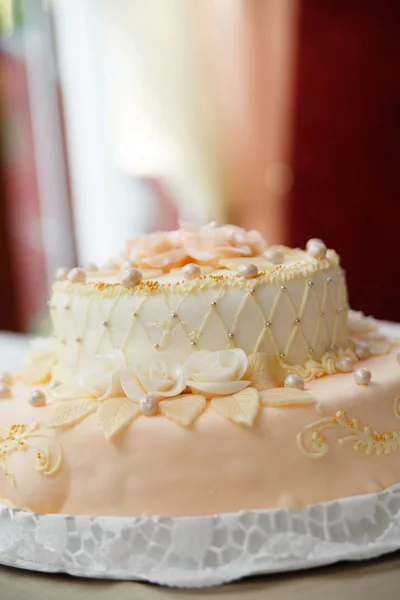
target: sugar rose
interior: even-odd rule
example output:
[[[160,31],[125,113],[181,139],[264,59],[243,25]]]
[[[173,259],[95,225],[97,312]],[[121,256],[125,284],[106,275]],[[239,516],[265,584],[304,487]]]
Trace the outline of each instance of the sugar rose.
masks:
[[[109,354],[99,355],[94,357],[89,368],[82,371],[79,376],[78,386],[82,391],[83,396],[85,392],[88,396],[92,396],[100,400],[104,400],[108,398],[122,395],[120,383],[120,372],[125,368],[125,358],[122,350],[115,350]]]
[[[246,257],[259,255],[265,250],[266,244],[264,239],[260,233],[256,231],[247,231],[241,228],[231,225],[217,227],[214,222],[201,228],[187,237],[185,241],[185,249],[188,255],[197,262],[206,264],[217,265],[221,258]]]
[[[188,360],[185,367],[187,378],[187,385],[195,392],[203,393],[209,396],[216,395],[226,395],[238,392],[247,387],[250,382],[242,380],[248,365],[248,360],[244,351],[240,349],[232,349],[210,352],[205,350],[194,353]]]
[[[133,368],[124,370],[121,374],[121,385],[126,395],[132,400],[138,401],[146,395],[154,395],[160,397],[170,397],[178,395],[183,391],[186,386],[186,379],[184,370],[180,362],[173,356],[168,353],[160,352],[155,351],[147,354],[136,362]]]
[[[176,235],[177,232],[158,232],[156,233],[139,236],[129,240],[124,258],[130,260],[139,268],[148,268],[161,269],[166,272],[170,271],[173,268],[178,267],[188,262],[188,256],[183,245],[183,241],[179,235]]]

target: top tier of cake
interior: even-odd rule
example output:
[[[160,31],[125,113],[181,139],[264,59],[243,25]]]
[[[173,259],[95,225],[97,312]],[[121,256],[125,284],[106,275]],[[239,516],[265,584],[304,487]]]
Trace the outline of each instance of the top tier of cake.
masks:
[[[95,355],[109,353],[116,349],[123,351],[128,366],[149,350],[168,352],[184,361],[196,350],[220,350],[238,347],[247,353],[264,352],[289,365],[304,365],[308,359],[321,360],[326,353],[348,344],[347,295],[344,272],[334,251],[326,249],[318,239],[308,243],[308,252],[284,247],[267,248],[260,234],[231,227],[206,226],[202,228],[186,227],[176,232],[148,235],[131,241],[122,258],[95,271],[93,267],[58,274],[50,304],[55,336],[57,340],[58,378],[65,378],[88,366]]]

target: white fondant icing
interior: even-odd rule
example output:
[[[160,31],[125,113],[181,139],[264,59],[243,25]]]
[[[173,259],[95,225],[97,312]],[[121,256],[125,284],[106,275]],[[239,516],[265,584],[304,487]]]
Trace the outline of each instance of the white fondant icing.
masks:
[[[55,307],[51,314],[57,338],[66,342],[58,343],[57,354],[59,365],[57,377],[65,378],[91,363],[93,356],[109,352],[117,348],[122,349],[128,366],[132,364],[137,356],[155,346],[184,360],[196,349],[219,350],[240,347],[248,354],[259,351],[282,357],[290,365],[303,365],[309,358],[309,349],[313,348],[313,360],[319,360],[333,344],[338,347],[347,344],[347,311],[337,312],[338,306],[346,306],[347,296],[345,281],[340,269],[326,260],[323,266],[305,261],[300,263],[280,265],[277,270],[250,281],[245,280],[228,271],[216,271],[192,281],[185,281],[175,273],[158,278],[155,284],[144,282],[132,291],[113,285],[118,279],[103,277],[105,284],[93,282],[81,287],[60,283],[55,286],[52,301]],[[67,312],[62,309],[67,302],[70,308]],[[82,340],[81,344],[74,343],[77,336]],[[283,280],[286,293],[280,292]],[[307,285],[312,274],[313,286]],[[171,313],[179,315],[171,319]],[[107,321],[107,328],[101,325]]]

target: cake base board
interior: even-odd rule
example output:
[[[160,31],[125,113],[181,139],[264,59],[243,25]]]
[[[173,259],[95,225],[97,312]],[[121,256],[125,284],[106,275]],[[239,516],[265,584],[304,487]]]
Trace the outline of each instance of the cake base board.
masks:
[[[254,575],[269,574],[323,566],[343,561],[357,561],[377,557],[400,549],[400,484],[379,493],[350,497],[297,509],[266,509],[199,517],[181,517],[175,518],[158,516],[126,517],[92,517],[57,514],[39,515],[0,504],[0,564],[47,573],[65,573],[81,577],[145,581],[173,587],[204,587],[218,585]]]

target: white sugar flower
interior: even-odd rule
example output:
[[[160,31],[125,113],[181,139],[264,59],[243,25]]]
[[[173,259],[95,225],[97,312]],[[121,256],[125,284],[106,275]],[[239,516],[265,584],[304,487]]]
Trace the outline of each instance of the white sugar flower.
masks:
[[[129,368],[122,371],[121,376],[121,384],[126,396],[132,400],[137,401],[147,395],[153,395],[159,397],[171,397],[179,395],[186,388],[186,383],[185,372],[180,362],[172,354],[155,351],[147,354],[136,362],[133,368]]]
[[[223,350],[211,352],[205,350],[194,353],[188,360],[185,368],[187,376],[187,385],[195,392],[205,393],[207,395],[226,395],[235,393],[240,391],[248,386],[251,382],[242,380],[248,365],[248,360],[247,356],[243,350],[236,348],[237,349]]]
[[[97,401],[102,401],[113,397],[124,396],[120,383],[120,373],[126,366],[125,356],[121,350],[115,350],[108,354],[98,355],[92,358],[90,366],[81,370],[77,378],[72,379],[67,383],[54,388],[51,393],[53,397],[63,400],[67,400],[83,398],[91,398]]]
[[[359,311],[349,310],[348,317],[348,325],[349,333],[353,335],[361,335],[372,332],[377,330],[378,326],[377,321],[373,317],[369,317],[365,316],[363,312]]]
[[[22,373],[22,377],[25,382],[30,384],[41,383],[46,383],[50,380],[52,371],[56,364],[57,360],[57,341],[52,337],[46,338],[34,338],[31,343],[27,362]]]
[[[108,354],[95,356],[91,361],[90,367],[80,373],[78,384],[79,388],[86,392],[89,395],[101,400],[112,397],[123,395],[120,384],[120,373],[126,366],[124,354],[121,350],[115,350]]]

